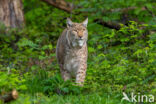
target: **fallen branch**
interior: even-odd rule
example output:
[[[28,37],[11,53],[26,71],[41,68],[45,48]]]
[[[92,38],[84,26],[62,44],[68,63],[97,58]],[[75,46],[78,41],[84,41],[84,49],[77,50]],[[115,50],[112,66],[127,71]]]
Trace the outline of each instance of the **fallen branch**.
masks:
[[[73,4],[71,3],[65,2],[65,0],[41,0],[57,8],[65,11],[69,13],[71,13],[74,8]],[[133,10],[138,8],[136,7],[129,7],[127,8],[121,8],[106,10],[102,11],[102,13],[109,12],[122,12],[123,14],[123,17],[122,23],[126,25],[126,23],[130,20],[127,14],[125,14],[123,13],[126,13],[130,10]],[[96,19],[93,21],[105,27],[107,27],[113,29],[119,30],[121,27],[119,23],[111,22],[112,21],[107,22],[109,21],[104,21],[101,19]],[[146,7],[142,7],[141,9],[142,11],[146,10],[151,14],[153,15],[151,16],[156,16]],[[76,14],[75,15],[81,14],[79,13],[88,14],[84,12],[80,12]],[[135,21],[137,21],[136,19]]]
[[[152,16],[153,17],[155,17],[154,13],[151,11],[150,10],[146,5],[145,8]]]
[[[134,7],[121,8],[112,9],[105,11],[102,12],[128,12],[128,11],[137,9],[139,7],[132,6]],[[147,9],[144,7],[141,8],[142,12],[143,11]]]
[[[0,100],[4,101],[5,103],[8,102],[13,101],[11,100],[16,100],[18,97],[18,92],[15,90],[12,91],[4,95],[0,96]]]
[[[113,29],[119,30],[121,28],[120,24],[113,22],[109,22],[111,21],[107,22],[100,19],[96,19],[93,21],[99,24],[105,26],[103,27],[107,27]]]
[[[64,0],[41,0],[57,8],[65,11],[69,13],[71,13],[73,9],[73,7],[74,7],[72,3],[65,2]]]

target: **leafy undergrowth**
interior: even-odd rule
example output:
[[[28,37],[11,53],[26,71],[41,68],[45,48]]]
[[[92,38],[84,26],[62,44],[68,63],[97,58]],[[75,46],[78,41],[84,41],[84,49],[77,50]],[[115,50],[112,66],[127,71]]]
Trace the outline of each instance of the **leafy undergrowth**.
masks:
[[[37,40],[33,42],[33,40],[26,39],[25,36],[21,36],[21,33],[15,34],[22,37],[14,46],[10,46],[11,42],[14,36],[6,39],[7,35],[2,42],[1,48],[2,47],[1,53],[2,51],[0,62],[2,63],[0,66],[1,71],[0,72],[0,94],[3,95],[9,91],[13,89],[17,89],[19,91],[20,95],[18,100],[11,103],[17,104],[21,104],[21,102],[26,101],[23,103],[28,104],[34,102],[34,104],[38,104],[39,103],[43,104],[52,103],[52,102],[62,104],[66,103],[73,104],[81,104],[87,103],[92,104],[119,104],[121,101],[122,92],[131,93],[151,94],[155,95],[156,89],[155,91],[156,72],[155,68],[156,64],[155,57],[156,57],[155,50],[156,34],[154,33],[151,35],[144,37],[142,35],[144,31],[139,29],[140,26],[135,22],[131,21],[128,26],[122,28],[118,31],[111,30],[111,33],[103,35],[94,36],[90,36],[90,40],[88,43],[88,53],[89,51],[87,73],[85,82],[84,87],[78,87],[71,81],[64,82],[61,77],[58,66],[56,61],[55,54],[52,50],[55,49],[52,44],[48,43],[42,46],[43,45],[39,41],[43,40]],[[11,33],[15,33],[14,29]],[[93,40],[96,43],[92,43]],[[15,49],[14,47],[19,47]]]
[[[156,34],[154,33],[151,35],[144,37],[142,35],[144,31],[139,29],[140,26],[135,22],[131,21],[128,26],[122,28],[118,31],[111,30],[111,33],[103,35],[104,36],[99,35],[95,37],[90,35],[90,40],[88,43],[88,50],[89,52],[87,73],[85,82],[84,87],[78,87],[71,81],[64,82],[61,77],[58,66],[56,61],[55,54],[52,50],[55,49],[52,44],[48,43],[42,46],[42,45],[39,41],[43,40],[37,40],[33,42],[33,40],[26,39],[25,36],[21,36],[21,33],[15,34],[22,37],[14,46],[10,46],[11,42],[14,37],[10,37],[8,41],[5,37],[2,43],[1,47],[3,47],[1,51],[2,52],[0,62],[3,62],[0,66],[1,71],[0,72],[0,94],[4,95],[4,94],[13,89],[17,89],[19,91],[20,95],[18,100],[12,103],[16,104],[20,104],[23,100],[28,104],[34,102],[34,104],[41,103],[53,103],[51,102],[62,104],[67,103],[75,104],[79,102],[92,104],[93,103],[98,104],[117,104],[121,102],[122,92],[131,93],[151,94],[155,95],[156,90],[155,89],[156,72],[155,67],[156,63],[155,59],[156,55],[155,53],[156,47],[155,48],[156,37],[155,39]],[[19,47],[15,50],[14,47]],[[14,33],[14,30],[10,33]],[[92,43],[93,40],[96,43]],[[12,56],[8,56],[9,53]],[[8,42],[6,45],[6,40]]]

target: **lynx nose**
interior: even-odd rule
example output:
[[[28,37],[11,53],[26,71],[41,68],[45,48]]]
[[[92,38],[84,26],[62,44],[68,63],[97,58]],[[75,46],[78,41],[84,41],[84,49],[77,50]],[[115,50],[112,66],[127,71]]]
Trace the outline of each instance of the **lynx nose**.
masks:
[[[80,39],[82,39],[82,36],[79,36]]]

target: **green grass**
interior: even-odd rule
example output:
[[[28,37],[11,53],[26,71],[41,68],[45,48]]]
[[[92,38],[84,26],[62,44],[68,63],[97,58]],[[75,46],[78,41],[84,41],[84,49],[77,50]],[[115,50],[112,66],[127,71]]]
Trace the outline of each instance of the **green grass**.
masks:
[[[18,100],[12,102],[9,104],[133,104],[131,103],[125,102],[121,102],[120,98],[113,96],[113,97],[109,95],[105,94],[93,93],[85,95],[84,94],[76,95],[71,95],[73,94],[67,95],[59,95],[55,94],[49,97],[44,95],[40,93],[35,96],[31,96],[26,94],[24,95],[20,95],[20,98],[19,96]]]

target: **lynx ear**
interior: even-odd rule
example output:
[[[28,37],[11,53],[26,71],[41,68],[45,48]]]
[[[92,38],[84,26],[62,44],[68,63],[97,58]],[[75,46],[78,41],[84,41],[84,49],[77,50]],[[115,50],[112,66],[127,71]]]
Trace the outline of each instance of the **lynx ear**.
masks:
[[[87,18],[81,23],[86,27],[87,27],[88,22],[88,18]]]
[[[66,24],[67,22],[67,28],[71,27],[73,23],[71,20],[72,19],[67,18]]]

